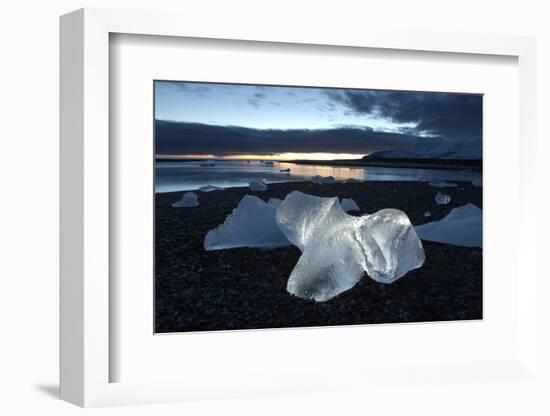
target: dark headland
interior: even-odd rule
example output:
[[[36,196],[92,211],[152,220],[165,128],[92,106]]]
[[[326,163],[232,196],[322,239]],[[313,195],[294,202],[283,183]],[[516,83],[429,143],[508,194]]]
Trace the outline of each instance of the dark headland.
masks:
[[[288,163],[293,163],[307,165],[323,165],[332,166],[355,167],[382,167],[405,168],[436,169],[456,169],[460,170],[465,169],[475,170],[477,171],[482,169],[482,161],[475,159],[422,159],[400,158],[371,158],[367,156],[361,159],[335,160],[324,161],[306,160],[293,160]]]
[[[366,156],[360,159],[354,159],[318,160],[301,160],[277,161],[284,163],[291,163],[303,165],[330,166],[353,167],[382,167],[405,168],[432,169],[471,170],[478,171],[482,171],[482,160],[476,159],[432,159],[390,158],[379,158]],[[202,162],[210,159],[166,157],[156,157],[156,162]]]

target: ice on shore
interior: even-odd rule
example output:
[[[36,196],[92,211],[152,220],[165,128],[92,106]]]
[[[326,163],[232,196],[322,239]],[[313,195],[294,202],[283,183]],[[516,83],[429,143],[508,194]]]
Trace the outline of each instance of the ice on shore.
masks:
[[[330,230],[334,230],[336,226],[340,226],[347,225],[348,221],[356,217],[348,216],[342,209],[337,197],[327,198],[319,197],[308,195],[298,191],[294,191],[289,193],[278,208],[276,218],[278,226],[289,241],[296,246],[303,252],[310,242],[318,239]]]
[[[199,188],[199,191],[204,192],[209,192],[223,190],[223,188],[211,185],[207,185]]]
[[[357,219],[360,227],[355,237],[361,242],[366,256],[366,273],[374,280],[381,283],[392,283],[402,277],[408,272],[422,266],[425,259],[424,250],[415,230],[408,217],[404,212],[396,209],[384,209],[370,215],[365,215]]]
[[[435,202],[439,205],[445,205],[451,202],[451,197],[448,195],[438,192],[435,197]]]
[[[256,196],[245,195],[239,204],[220,226],[208,232],[204,241],[204,247],[207,251],[241,247],[272,248],[294,244],[303,252],[287,281],[287,291],[301,298],[326,301],[351,288],[367,273],[374,280],[383,283],[391,283],[403,276],[408,272],[421,266],[424,261],[424,249],[406,214],[396,209],[385,209],[373,214],[357,217],[346,214],[338,197],[328,198],[312,196],[294,190],[282,201],[272,197],[267,204]]]
[[[186,192],[182,197],[181,199],[173,203],[172,206],[173,207],[177,208],[182,207],[195,207],[199,206],[199,204],[197,195],[193,192]]]
[[[433,181],[429,183],[430,186],[435,187],[441,188],[450,187],[457,187],[459,186],[455,183],[452,183],[444,181]]]
[[[314,175],[311,180],[315,184],[319,184],[319,185],[323,184],[334,183],[335,181],[334,177],[330,176],[326,176],[326,177],[318,175]]]
[[[416,232],[421,239],[443,243],[454,245],[470,247],[482,247],[482,210],[472,203],[463,206],[455,208],[446,216],[441,220],[426,224],[416,226]]]
[[[288,241],[279,228],[276,222],[276,217],[277,207],[266,203],[256,196],[249,195],[245,195],[241,200],[239,204],[220,226],[215,229],[208,232],[204,241],[204,248],[208,251],[242,247],[265,248],[271,248],[289,245]]]
[[[267,186],[263,181],[257,180],[253,180],[249,182],[249,186],[250,190],[258,192],[266,191],[267,190]]]
[[[354,211],[360,211],[360,209],[356,202],[351,198],[342,198],[341,203],[342,208],[345,212]]]
[[[302,255],[292,272],[287,283],[287,291],[301,298],[325,301],[353,287],[362,277],[365,271],[374,280],[384,283],[392,283],[410,271],[421,266],[424,261],[424,251],[413,227],[405,213],[394,209],[385,209],[374,214],[355,217],[345,213],[337,197],[325,198],[307,195],[295,190],[288,195],[277,210],[276,219],[280,229],[289,241],[302,251]]]
[[[270,198],[268,201],[268,205],[270,205],[277,208],[282,202],[282,200],[277,198]]]

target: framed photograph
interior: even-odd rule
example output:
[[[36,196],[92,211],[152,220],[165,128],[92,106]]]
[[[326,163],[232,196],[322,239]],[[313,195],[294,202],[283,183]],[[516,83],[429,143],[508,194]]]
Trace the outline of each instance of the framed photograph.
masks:
[[[155,80],[155,333],[202,331],[482,319],[482,95],[475,94],[168,81]]]
[[[230,24],[210,28],[186,18],[167,14],[85,9],[61,17],[61,398],[81,406],[98,406],[376,388],[399,379],[400,384],[442,382],[523,381],[537,382],[534,229],[531,175],[534,168],[534,39],[517,36],[411,32],[349,31],[328,35],[320,28],[307,34],[254,23],[235,34]]]

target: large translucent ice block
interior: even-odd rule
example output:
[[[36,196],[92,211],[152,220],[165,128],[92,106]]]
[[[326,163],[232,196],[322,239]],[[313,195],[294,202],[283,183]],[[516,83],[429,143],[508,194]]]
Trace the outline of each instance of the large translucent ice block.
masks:
[[[302,251],[302,256],[292,272],[286,287],[290,293],[303,298],[325,301],[353,287],[361,278],[365,272],[376,281],[384,283],[392,283],[410,271],[421,266],[425,257],[422,245],[413,227],[405,213],[394,209],[386,209],[373,214],[360,217],[350,216],[344,212],[338,198],[326,198],[311,196],[295,191],[288,195],[278,209],[276,219],[281,230],[289,241]]]

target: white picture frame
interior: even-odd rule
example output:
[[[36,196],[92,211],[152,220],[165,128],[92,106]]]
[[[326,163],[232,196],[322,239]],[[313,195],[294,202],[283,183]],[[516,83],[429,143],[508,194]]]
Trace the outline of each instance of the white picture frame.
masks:
[[[312,374],[298,375],[287,372],[263,380],[235,381],[235,374],[221,374],[218,380],[191,378],[187,380],[138,383],[110,382],[109,364],[117,358],[110,349],[110,283],[109,278],[112,261],[109,254],[110,224],[110,171],[113,167],[109,155],[109,37],[112,33],[235,40],[346,47],[512,56],[519,61],[519,142],[520,186],[518,268],[522,270],[522,280],[517,295],[518,319],[518,355],[507,360],[463,364],[443,363],[438,366],[417,365],[412,378],[419,380],[433,379],[435,374],[449,380],[480,382],[471,373],[499,374],[508,380],[537,380],[536,293],[535,242],[536,218],[533,214],[536,201],[531,178],[535,168],[535,42],[533,38],[516,36],[456,33],[404,32],[349,28],[336,34],[313,28],[306,33],[291,27],[281,31],[278,25],[250,23],[250,27],[239,25],[238,30],[228,22],[220,21],[214,26],[204,26],[201,21],[175,14],[94,9],[83,9],[61,17],[61,341],[61,398],[83,407],[182,401],[196,398],[237,397],[265,394],[316,392],[345,388],[350,385],[370,386],[375,382],[412,374],[410,368],[403,371],[385,368],[371,369],[367,373],[343,368],[334,372],[334,377],[321,382]],[[342,385],[342,377],[351,380]]]

